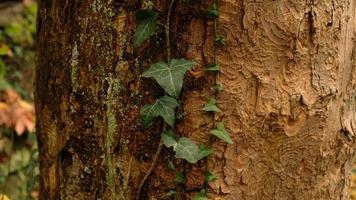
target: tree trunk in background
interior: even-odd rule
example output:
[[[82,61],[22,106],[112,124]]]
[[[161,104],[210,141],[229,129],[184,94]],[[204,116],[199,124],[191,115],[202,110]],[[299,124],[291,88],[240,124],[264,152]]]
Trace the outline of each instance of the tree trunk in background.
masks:
[[[178,160],[175,164],[186,175],[187,180],[183,187],[174,184],[175,173],[165,166],[172,152],[165,149],[155,170],[148,180],[142,199],[162,199],[167,191],[174,189],[178,191],[178,199],[189,199],[203,187],[205,165],[218,177],[208,188],[209,199],[219,200],[268,199],[347,199],[350,169],[354,154],[355,126],[355,34],[355,0],[300,1],[294,0],[284,1],[220,0],[220,15],[217,33],[225,37],[225,45],[215,50],[222,72],[218,79],[225,89],[218,97],[218,104],[223,112],[215,117],[215,121],[223,121],[234,142],[232,146],[216,140],[213,145],[213,155],[195,166]],[[61,0],[40,0],[38,24],[38,55],[36,75],[36,88],[37,130],[40,148],[41,178],[41,199],[46,200],[134,199],[140,182],[151,162],[159,142],[160,122],[156,123],[153,128],[144,129],[137,123],[140,108],[162,92],[153,81],[140,79],[140,74],[152,63],[165,59],[163,28],[139,49],[132,48],[132,37],[135,27],[134,13],[141,5],[135,1]],[[191,5],[178,1],[174,7],[172,18],[171,36],[173,55],[195,60],[198,64],[186,77],[182,97],[182,112],[186,113],[185,117],[175,128],[175,133],[192,138],[198,143],[207,143],[214,119],[202,111],[202,107],[213,93],[214,76],[203,71],[204,66],[212,62],[214,56],[213,33],[213,21],[205,17],[205,11],[213,2],[193,1]],[[156,0],[153,4],[163,20],[167,9],[166,2]]]

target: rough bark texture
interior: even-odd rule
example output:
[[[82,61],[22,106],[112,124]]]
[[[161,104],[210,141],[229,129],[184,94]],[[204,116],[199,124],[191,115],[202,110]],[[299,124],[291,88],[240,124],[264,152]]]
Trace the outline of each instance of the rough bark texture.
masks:
[[[123,105],[125,100],[120,93],[126,90],[120,82],[119,68],[121,63],[121,54],[124,41],[123,27],[120,17],[126,13],[115,8],[113,1],[69,1],[39,1],[38,33],[38,60],[36,74],[36,106],[38,121],[37,127],[41,158],[41,199],[112,199],[119,194],[114,184],[121,185],[121,180],[114,163],[117,158],[114,153],[115,145],[119,145],[118,133],[123,126],[116,121],[123,119],[122,113]]]
[[[181,111],[187,114],[174,130],[181,135],[190,137],[200,143],[208,143],[210,131],[215,121],[223,121],[235,143],[231,146],[219,141],[213,143],[214,154],[206,161],[193,165],[175,160],[177,168],[186,174],[187,182],[182,186],[176,186],[174,182],[175,173],[165,166],[170,156],[169,150],[165,150],[155,171],[149,179],[142,199],[162,199],[167,191],[174,189],[178,191],[178,198],[188,199],[203,187],[205,164],[219,178],[208,187],[209,199],[239,200],[246,199],[346,199],[350,168],[354,154],[355,126],[355,64],[355,0],[300,1],[294,0],[277,1],[273,0],[258,1],[248,0],[220,0],[220,15],[217,33],[225,38],[225,44],[214,51],[213,36],[213,22],[205,17],[205,11],[212,2],[193,1],[190,6],[179,1],[174,7],[171,31],[173,57],[183,57],[196,60],[198,64],[187,76],[183,90]],[[68,0],[40,0],[39,5],[38,34],[38,58],[36,74],[36,90],[37,130],[40,148],[41,170],[41,199],[133,199],[140,181],[149,166],[159,141],[160,125],[159,120],[152,129],[143,129],[137,122],[139,110],[143,105],[162,93],[154,82],[149,80],[140,80],[139,75],[149,64],[164,59],[164,33],[162,26],[153,38],[135,51],[131,44],[133,31],[135,27],[134,14],[143,2],[130,1]],[[203,72],[203,67],[213,61],[215,51],[222,70],[218,80],[226,88],[218,97],[218,105],[224,112],[213,117],[200,110],[213,93],[214,75]],[[166,2],[154,1],[155,8],[164,20],[167,7]]]
[[[218,50],[218,56],[222,69],[221,81],[227,90],[219,97],[219,104],[225,112],[222,117],[233,136],[236,145],[223,147],[216,142],[216,157],[211,160],[210,165],[220,176],[219,180],[211,185],[214,190],[226,194],[223,199],[346,199],[350,167],[353,156],[352,144],[354,141],[355,125],[355,64],[354,60],[355,1],[250,1],[243,1],[237,6],[236,1],[226,0],[221,3],[220,33],[227,36],[227,46]]]

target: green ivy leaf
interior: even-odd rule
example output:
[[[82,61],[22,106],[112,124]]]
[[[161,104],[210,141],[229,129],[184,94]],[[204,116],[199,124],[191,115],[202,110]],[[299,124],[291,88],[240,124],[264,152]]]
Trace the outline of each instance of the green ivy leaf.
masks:
[[[174,148],[175,153],[175,157],[178,158],[184,159],[191,163],[197,163],[198,159],[199,149],[195,143],[193,142],[188,138],[183,137],[181,138],[180,138],[178,142]]]
[[[214,86],[214,88],[217,92],[221,92],[225,89],[224,88],[222,84],[218,84]]]
[[[199,146],[198,159],[199,160],[203,159],[203,158],[207,157],[212,154],[212,152],[211,148],[209,148],[202,144],[202,145]]]
[[[158,13],[148,9],[144,10],[141,10],[136,12],[136,18],[137,24],[136,31],[134,37],[133,44],[135,48],[139,46],[155,32],[157,23]]]
[[[181,91],[183,83],[183,79],[186,72],[195,64],[194,61],[190,61],[183,59],[172,59],[169,65],[163,62],[156,63],[150,66],[150,68],[143,73],[142,76],[148,78],[153,77],[158,83],[167,93],[173,97],[178,98],[179,98]]]
[[[214,135],[224,141],[228,143],[229,144],[233,144],[233,142],[225,128],[223,122],[222,124],[221,122],[217,124],[217,128],[210,131],[211,134]]]
[[[163,96],[156,100],[156,102],[152,105],[146,105],[141,109],[140,113],[141,117],[141,121],[145,127],[147,127],[151,125],[155,117],[161,116],[167,124],[173,127],[175,122],[175,108],[179,106],[178,102],[173,98],[168,96]]]
[[[201,191],[196,194],[193,198],[192,200],[208,200],[206,193],[206,190],[205,189],[201,189]]]
[[[219,11],[216,4],[214,3],[212,7],[208,10],[207,11],[207,16],[211,18],[215,18],[214,19],[219,17]]]
[[[216,176],[209,171],[207,171],[205,175],[205,181],[208,182],[212,182],[216,180]]]
[[[217,36],[216,36],[214,41],[219,44],[224,45],[225,45],[225,42],[223,37],[219,35]]]
[[[220,66],[218,64],[214,63],[213,63],[211,64],[210,64],[205,67],[205,71],[219,72],[220,70]]]
[[[199,160],[211,154],[211,149],[206,148],[205,146],[199,149],[197,145],[192,141],[188,138],[182,137],[177,141],[173,132],[173,131],[169,130],[171,131],[166,131],[161,134],[161,137],[165,146],[168,148],[172,147],[175,152],[175,157],[178,158],[184,159],[191,163],[195,163]]]
[[[216,105],[216,100],[215,98],[211,98],[207,104],[203,107],[203,111],[210,112],[221,112],[221,111]]]
[[[173,197],[178,193],[174,190],[171,190],[167,192],[165,196],[168,197]]]
[[[157,113],[156,111],[157,116],[161,116],[165,121],[166,123],[172,127],[174,126],[175,120],[175,108],[179,106],[179,103],[174,98],[167,96],[163,96],[157,100]]]
[[[151,126],[154,119],[156,115],[154,108],[155,103],[154,105],[144,105],[144,106],[140,111],[140,122],[144,125],[142,126],[147,127]]]
[[[174,131],[168,130],[170,131],[166,131],[161,134],[161,137],[164,144],[167,148],[173,147],[177,145],[177,140],[176,142],[175,136],[173,132]]]
[[[178,172],[177,174],[176,172],[175,182],[180,184],[185,182],[186,180],[186,179],[182,172]]]
[[[213,18],[218,18],[219,16],[219,11],[215,9],[211,9],[207,11],[207,13],[208,17]]]

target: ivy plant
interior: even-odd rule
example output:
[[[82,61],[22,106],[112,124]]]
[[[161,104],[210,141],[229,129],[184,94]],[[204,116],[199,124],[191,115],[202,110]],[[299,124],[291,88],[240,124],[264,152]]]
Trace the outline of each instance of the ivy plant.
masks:
[[[140,111],[140,115],[141,123],[146,127],[152,125],[156,118],[161,117],[164,122],[161,133],[161,141],[150,169],[141,182],[138,192],[138,199],[143,185],[156,164],[163,145],[169,148],[173,149],[176,158],[185,160],[193,164],[197,163],[200,160],[207,157],[212,154],[211,146],[210,142],[207,146],[202,144],[198,146],[194,141],[186,137],[179,137],[173,132],[176,121],[184,117],[184,113],[177,114],[176,111],[179,106],[179,101],[181,94],[185,74],[195,65],[194,61],[178,58],[171,59],[170,44],[170,18],[175,0],[172,0],[168,8],[167,17],[165,28],[166,40],[166,52],[167,58],[166,62],[158,62],[150,65],[148,69],[142,73],[141,77],[154,79],[164,91],[164,95],[156,99],[153,104],[147,104],[142,107]],[[156,32],[158,23],[159,14],[151,9],[155,6],[152,5],[143,10],[136,11],[136,20],[137,24],[135,34],[133,38],[133,46],[138,47],[153,34]],[[215,44],[224,44],[224,40],[222,36],[216,36],[216,26],[219,15],[217,0],[214,0],[214,3],[207,12],[207,17],[214,20],[214,38]],[[213,135],[229,144],[233,143],[228,133],[225,128],[223,123],[219,122],[215,128],[209,132]],[[202,108],[203,111],[213,113],[222,112],[219,108],[215,97],[212,97]],[[205,71],[212,72],[220,72],[220,67],[216,60],[216,54],[214,63],[210,64],[205,67]],[[206,190],[203,189],[194,196],[193,200],[207,200]],[[205,176],[205,184],[213,181],[217,178],[207,169]],[[178,183],[184,183],[186,180],[182,172],[177,172],[175,180]],[[223,92],[223,86],[217,83],[214,88],[216,92]],[[172,190],[167,193],[168,196],[175,196],[176,192]],[[174,163],[170,161],[168,165],[171,169],[175,170]],[[183,0],[188,4],[192,0]]]
[[[182,88],[184,76],[187,71],[192,68],[195,62],[184,59],[172,59],[169,63],[161,62],[153,64],[140,76],[147,78],[152,78],[156,80],[158,84],[162,87],[169,96],[166,95],[157,99],[153,105],[146,105],[140,110],[142,124],[147,127],[147,126],[151,125],[154,119],[159,116],[163,118],[165,122],[172,127],[174,127],[175,121],[175,110],[179,105],[176,99],[179,99]],[[192,141],[188,138],[182,137],[177,140],[174,135],[173,131],[166,131],[161,134],[162,139],[166,147],[172,147],[175,153],[175,157],[184,159],[191,163],[197,163],[197,161],[208,155],[207,150],[206,149],[202,150]]]
[[[229,144],[233,144],[233,142],[229,135],[229,134],[226,130],[224,124],[221,122],[220,121],[217,125],[216,129],[211,130],[210,133],[215,136]]]
[[[213,97],[212,97],[207,104],[203,107],[203,111],[210,112],[221,112],[221,110],[217,107],[216,103],[216,99]]]
[[[172,198],[176,196],[177,192],[174,190],[170,190],[164,195],[168,198]]]
[[[220,67],[217,63],[214,63],[210,64],[205,67],[205,71],[219,72],[220,71]]]
[[[203,158],[210,155],[211,154],[211,150],[207,148],[198,148],[198,147],[191,139],[184,137],[177,139],[172,131],[167,131],[161,134],[161,136],[163,142],[167,148],[173,147],[173,149],[175,152],[175,157],[184,159],[191,163],[196,163]]]
[[[134,37],[133,43],[134,47],[138,47],[155,32],[157,24],[158,13],[155,12],[149,9],[144,9],[146,10],[141,10],[136,12],[136,18],[137,24],[136,31]]]
[[[174,126],[175,120],[175,110],[179,105],[176,99],[173,98],[165,95],[157,99],[155,103],[151,105],[146,105],[141,109],[140,113],[141,117],[141,121],[145,127],[149,127],[152,123],[154,119],[154,118],[159,116],[163,118],[166,123],[172,127]]]
[[[153,64],[140,76],[147,78],[152,78],[156,80],[159,85],[163,88],[168,95],[158,98],[154,104],[150,105],[146,105],[140,110],[141,121],[145,127],[150,126],[156,117],[161,116],[167,124],[173,128],[174,126],[176,117],[175,110],[179,105],[177,100],[180,96],[182,88],[184,76],[187,71],[192,68],[195,62],[184,59],[172,59],[169,63],[161,62]],[[170,130],[162,133],[162,140],[167,147],[173,147],[176,158],[181,158],[186,160],[191,163],[195,163],[203,157],[200,156],[206,155],[206,153],[202,153],[196,144],[188,138],[183,137],[176,140],[173,131]]]
[[[186,72],[193,67],[195,61],[191,61],[183,59],[172,59],[169,64],[165,63],[166,62],[161,62],[153,64],[149,69],[142,74],[142,77],[150,78],[150,77],[154,78],[163,89],[170,95],[175,98],[179,98],[181,91],[183,83],[183,79]]]
[[[201,189],[200,192],[199,192],[194,196],[192,200],[208,200],[206,193],[206,190],[205,189]]]
[[[176,173],[176,175],[175,182],[181,184],[185,182],[186,180],[185,176],[184,175],[182,172],[180,172]]]
[[[205,175],[205,180],[207,183],[212,182],[216,180],[216,176],[211,172],[208,170]]]
[[[223,92],[224,90],[224,86],[221,84],[217,84],[213,87],[216,92]]]
[[[215,37],[214,41],[219,44],[224,45],[225,45],[224,37],[223,37],[219,35]]]
[[[202,143],[199,147],[199,149],[198,160],[202,159],[211,155],[212,153],[212,152],[211,148],[210,148],[203,144]]]
[[[207,15],[209,18],[213,18],[215,19],[219,17],[219,12],[218,7],[216,3],[214,3],[211,7],[209,10],[208,8]]]

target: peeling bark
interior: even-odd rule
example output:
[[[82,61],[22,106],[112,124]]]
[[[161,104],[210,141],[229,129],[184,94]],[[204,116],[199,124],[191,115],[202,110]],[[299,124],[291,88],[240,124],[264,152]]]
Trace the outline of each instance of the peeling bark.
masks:
[[[190,199],[203,185],[205,165],[219,178],[208,186],[209,199],[347,199],[350,167],[354,156],[355,124],[355,37],[356,7],[354,0],[298,1],[294,0],[284,1],[220,0],[220,15],[217,33],[225,37],[225,45],[216,48],[216,55],[222,70],[218,80],[226,88],[217,98],[219,107],[224,111],[214,118],[200,110],[213,93],[214,76],[203,71],[204,66],[212,62],[214,57],[213,22],[205,17],[205,11],[212,1],[194,2],[190,5],[179,2],[174,6],[171,31],[173,57],[184,57],[195,60],[199,64],[187,75],[183,90],[181,111],[187,115],[177,126],[175,130],[178,134],[191,137],[198,143],[208,143],[210,130],[215,122],[223,121],[235,143],[231,146],[216,140],[213,145],[214,155],[194,166],[181,161],[175,161],[176,167],[187,175],[187,181],[184,186],[175,186],[174,175],[165,165],[171,153],[165,149],[159,164],[148,181],[143,199],[162,199],[167,191],[175,189],[180,199]],[[141,5],[136,1],[74,1],[70,0],[56,1],[41,0],[39,4],[38,33],[38,56],[36,74],[36,90],[37,130],[40,148],[41,180],[41,199],[133,199],[139,183],[149,166],[159,141],[160,120],[150,129],[144,129],[137,123],[139,108],[163,92],[151,80],[141,80],[139,76],[148,65],[165,57],[163,28],[139,49],[133,49],[131,43],[135,26],[134,13]],[[167,8],[166,2],[155,1],[155,8],[163,17]]]
[[[227,89],[218,97],[218,104],[225,113],[218,118],[225,122],[235,141],[234,145],[214,144],[215,156],[209,160],[209,166],[219,177],[217,181],[210,184],[212,190],[211,199],[219,197],[226,199],[347,199],[350,167],[354,153],[355,115],[355,64],[354,59],[355,1],[243,1],[223,0],[220,5],[221,12],[218,32],[225,37],[226,46],[219,48],[217,56],[222,69],[220,81]],[[184,107],[189,113],[183,130],[198,140],[204,138],[207,131],[205,121],[200,119],[205,115],[198,111],[205,100],[197,101],[196,99],[205,99],[204,93],[187,94],[188,104]],[[211,56],[208,49],[205,54]]]

